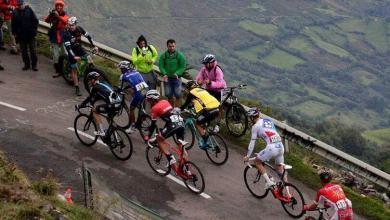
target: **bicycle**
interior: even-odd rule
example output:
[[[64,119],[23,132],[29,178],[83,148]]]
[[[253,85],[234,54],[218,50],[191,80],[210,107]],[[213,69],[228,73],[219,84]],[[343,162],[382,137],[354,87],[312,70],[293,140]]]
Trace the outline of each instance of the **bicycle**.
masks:
[[[198,167],[192,162],[187,159],[188,155],[185,149],[186,141],[179,140],[178,148],[170,146],[171,151],[178,155],[179,161],[171,165],[170,165],[166,155],[160,149],[156,142],[153,142],[154,137],[152,140],[148,142],[148,145],[145,152],[147,161],[149,165],[155,173],[161,176],[165,176],[169,174],[173,170],[175,174],[183,179],[185,185],[192,193],[199,194],[203,192],[205,188],[205,183],[203,175]]]
[[[239,102],[237,97],[234,92],[237,89],[243,89],[248,85],[242,84],[237,86],[228,87],[224,90],[226,95],[224,97],[221,103],[221,106],[226,109],[225,120],[226,125],[228,130],[230,134],[236,137],[240,137],[243,136],[248,128],[248,118],[247,113],[243,106]]]
[[[120,160],[127,160],[131,157],[133,150],[133,146],[132,142],[130,138],[124,129],[118,128],[110,115],[100,114],[107,119],[109,125],[104,137],[100,137],[103,142],[108,146],[115,157]],[[76,117],[74,121],[74,130],[76,135],[80,142],[86,146],[91,146],[97,142],[99,136],[95,136],[94,132],[97,131],[97,126],[95,121],[93,117],[93,113],[92,109],[91,109],[89,114],[82,113],[79,108],[76,110],[80,113]],[[88,106],[85,108],[91,108],[93,106]]]
[[[316,218],[312,216],[307,216],[306,215],[305,220],[324,220],[328,219],[324,217],[324,216],[326,212],[329,207],[318,207],[315,209],[310,211],[318,211],[319,213],[319,214],[318,218]]]
[[[229,156],[229,152],[226,144],[222,137],[218,134],[214,132],[212,127],[209,127],[206,123],[206,135],[210,135],[208,140],[210,147],[205,151],[207,156],[211,162],[217,165],[223,165],[227,161]],[[189,143],[186,148],[186,150],[190,150],[193,146],[195,142],[195,138],[197,140],[199,148],[201,147],[199,143],[202,138],[198,130],[195,125],[196,115],[193,109],[187,109],[182,112],[188,115],[185,120],[185,129],[184,140]],[[178,140],[175,134],[174,139],[177,144]]]
[[[78,80],[82,77],[84,77],[83,83],[89,94],[90,90],[90,86],[88,82],[88,79],[85,77],[88,73],[93,72],[98,72],[100,75],[101,79],[99,80],[104,81],[105,81],[109,83],[109,80],[105,73],[101,70],[95,67],[92,61],[92,60],[91,56],[94,54],[92,50],[90,53],[85,56],[82,56],[80,61],[76,62],[77,67],[77,71],[76,69]],[[72,85],[73,85],[73,80],[71,72],[71,66],[69,61],[69,57],[66,55],[61,55],[59,58],[59,64],[61,67],[61,74],[67,84]]]
[[[265,180],[254,164],[247,163],[247,165],[244,170],[244,178],[245,184],[250,193],[255,197],[259,199],[265,198],[270,191],[275,199],[279,200],[283,208],[287,213],[289,215],[294,218],[300,218],[304,213],[303,207],[305,203],[303,196],[296,186],[288,182],[284,181],[288,169],[292,169],[292,166],[288,165],[284,165],[284,170],[281,178],[277,181],[275,186],[271,188],[265,188]],[[270,177],[270,179],[278,176],[276,169],[267,162],[262,162],[267,171],[267,173]],[[249,161],[253,161],[257,158],[255,157],[249,159]],[[271,175],[272,172],[275,175]]]

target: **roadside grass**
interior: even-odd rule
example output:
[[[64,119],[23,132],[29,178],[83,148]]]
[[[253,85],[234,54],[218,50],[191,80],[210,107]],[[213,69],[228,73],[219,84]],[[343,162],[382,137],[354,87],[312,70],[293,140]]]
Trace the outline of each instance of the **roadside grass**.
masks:
[[[331,54],[341,57],[352,57],[352,55],[347,51],[342,48],[330,43],[323,41],[320,36],[317,35],[313,30],[307,29],[304,32],[306,36],[313,40],[314,43],[320,48]]]
[[[307,53],[313,51],[314,49],[310,42],[309,42],[303,37],[296,37],[292,39],[291,40],[288,44],[288,47],[292,49],[297,49],[295,50],[301,51]]]
[[[278,28],[277,26],[271,24],[267,24],[255,22],[248,20],[244,20],[240,22],[239,21],[239,26],[244,29],[253,33],[259,36],[264,37],[272,38],[276,35]]]
[[[384,146],[385,144],[389,144],[390,146],[390,128],[383,128],[385,129],[369,130],[365,131],[362,133],[363,137],[380,145]]]
[[[0,152],[0,219],[8,220],[21,219],[38,219],[51,220],[56,218],[50,214],[48,210],[44,210],[46,206],[51,206],[65,215],[67,219],[77,220],[82,219],[92,220],[93,219],[99,219],[98,216],[91,211],[81,206],[74,204],[67,204],[57,199],[58,188],[58,184],[54,179],[50,177],[30,183],[26,176],[12,163],[9,163],[6,159],[3,153]]]
[[[279,49],[274,49],[271,53],[263,59],[267,64],[280,68],[289,70],[293,70],[294,69],[296,65],[301,64],[306,62],[302,59],[286,52]]]

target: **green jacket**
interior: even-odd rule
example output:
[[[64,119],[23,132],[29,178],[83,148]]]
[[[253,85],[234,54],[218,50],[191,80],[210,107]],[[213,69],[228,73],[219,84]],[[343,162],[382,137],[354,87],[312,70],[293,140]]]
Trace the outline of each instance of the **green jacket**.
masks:
[[[157,61],[158,55],[158,53],[155,47],[151,45],[148,45],[148,49],[145,55],[142,54],[142,50],[141,49],[137,47],[133,48],[132,53],[132,61],[137,71],[139,71],[141,73],[147,73],[151,72],[153,68],[153,64]],[[152,61],[152,64],[148,64],[147,61]]]
[[[171,54],[167,51],[163,53],[160,57],[159,62],[159,68],[162,75],[163,76],[173,77],[174,73],[175,74],[180,78],[183,74],[185,70],[186,64],[186,60],[183,54],[183,53],[180,52],[176,50],[173,54]]]

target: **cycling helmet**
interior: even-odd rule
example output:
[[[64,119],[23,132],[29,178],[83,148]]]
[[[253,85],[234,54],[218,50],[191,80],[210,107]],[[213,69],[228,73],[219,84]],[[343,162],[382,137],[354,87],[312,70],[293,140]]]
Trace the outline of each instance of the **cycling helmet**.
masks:
[[[92,79],[97,80],[100,76],[101,75],[97,72],[90,72],[89,74],[88,72],[87,79],[90,80]]]
[[[192,80],[188,82],[187,81],[186,87],[189,91],[190,90],[194,88],[199,87],[199,86],[196,81]]]
[[[70,17],[68,20],[68,24],[71,25],[76,25],[77,23],[77,18],[75,17]]]
[[[149,90],[146,94],[146,98],[149,99],[158,100],[160,97],[160,95],[158,91],[156,90]]]
[[[133,69],[133,67],[132,63],[126,60],[122,60],[124,61],[120,61],[117,66],[118,68],[123,69],[127,69],[125,70],[132,69]]]
[[[215,61],[215,56],[212,54],[209,54],[205,55],[205,56],[202,61],[203,65],[204,64],[210,63]]]
[[[320,173],[319,176],[321,180],[323,183],[327,183],[331,181],[332,177],[332,174],[328,171],[324,171]]]
[[[247,112],[247,115],[250,117],[255,117],[259,116],[260,111],[255,107],[252,107],[254,108],[250,108]]]

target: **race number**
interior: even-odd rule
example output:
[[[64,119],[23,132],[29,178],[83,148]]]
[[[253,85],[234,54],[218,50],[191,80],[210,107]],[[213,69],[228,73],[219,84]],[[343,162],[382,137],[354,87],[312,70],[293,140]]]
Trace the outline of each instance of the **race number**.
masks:
[[[183,126],[184,125],[183,120],[183,118],[179,115],[171,115],[170,118],[171,122],[176,124],[180,126]]]
[[[347,208],[347,204],[346,204],[345,200],[340,200],[336,202],[336,205],[338,209],[346,209]]]
[[[140,91],[146,88],[148,88],[148,85],[144,82],[140,82],[142,83],[137,83],[139,84],[135,85],[136,91]]]

